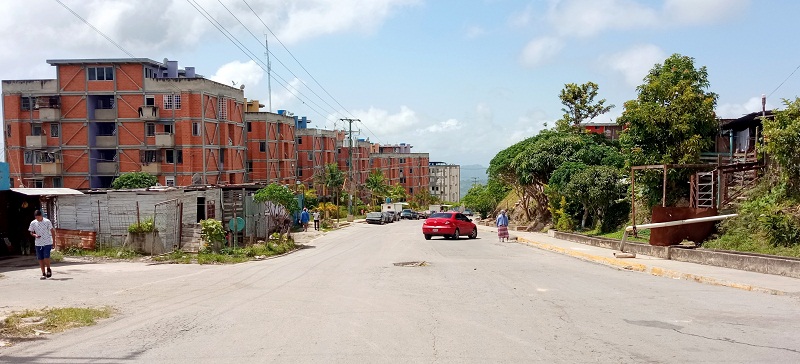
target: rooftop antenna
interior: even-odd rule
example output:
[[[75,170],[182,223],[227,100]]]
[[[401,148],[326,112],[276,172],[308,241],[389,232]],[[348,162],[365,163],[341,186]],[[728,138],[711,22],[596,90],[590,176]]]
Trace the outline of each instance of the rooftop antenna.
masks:
[[[269,112],[272,112],[272,104],[271,81],[271,63],[269,51],[268,40],[268,36],[265,32],[265,46],[266,50],[265,54],[267,59],[267,63],[268,85],[268,100]]]

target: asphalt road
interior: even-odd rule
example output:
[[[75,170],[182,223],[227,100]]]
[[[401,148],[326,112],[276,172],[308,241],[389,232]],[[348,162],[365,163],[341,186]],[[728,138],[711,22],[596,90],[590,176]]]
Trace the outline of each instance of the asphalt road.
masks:
[[[314,240],[312,247],[278,259],[227,266],[149,265],[134,263],[81,264],[58,266],[53,280],[39,281],[36,269],[9,271],[0,282],[0,309],[74,305],[111,305],[119,313],[94,327],[83,328],[0,349],[0,363],[265,363],[457,362],[636,363],[737,362],[800,363],[800,302],[797,298],[776,296],[617,270],[513,243],[498,243],[495,236],[481,236],[475,240],[424,240],[420,231],[421,221],[404,221],[383,226],[358,224]],[[425,260],[427,266],[401,267],[392,263]]]

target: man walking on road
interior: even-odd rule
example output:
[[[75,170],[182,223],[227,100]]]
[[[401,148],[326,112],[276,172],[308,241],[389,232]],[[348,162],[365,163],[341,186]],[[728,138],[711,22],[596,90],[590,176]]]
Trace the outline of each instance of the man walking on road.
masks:
[[[313,213],[314,227],[315,230],[320,230],[320,214],[318,210],[315,210]]]
[[[303,210],[300,215],[300,221],[303,227],[303,232],[307,231],[307,229],[310,218],[307,208],[303,208]]]
[[[29,224],[29,231],[35,239],[35,246],[37,258],[38,259],[42,275],[41,279],[45,279],[51,277],[52,273],[50,265],[50,254],[55,238],[55,234],[52,223],[49,219],[43,217],[41,210],[36,210],[35,215],[35,219]]]

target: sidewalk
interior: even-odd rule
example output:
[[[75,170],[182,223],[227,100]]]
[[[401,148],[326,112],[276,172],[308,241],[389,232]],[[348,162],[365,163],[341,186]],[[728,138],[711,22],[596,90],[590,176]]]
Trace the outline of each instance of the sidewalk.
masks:
[[[613,250],[557,239],[543,233],[510,231],[512,243],[516,242],[534,247],[617,268],[647,273],[657,276],[678,279],[690,280],[707,284],[730,287],[745,290],[762,292],[777,295],[788,295],[800,297],[800,279],[738,270],[698,264],[667,260],[639,254],[635,258],[618,259],[614,257]],[[496,228],[478,225],[479,229],[487,239],[491,235],[496,240]]]

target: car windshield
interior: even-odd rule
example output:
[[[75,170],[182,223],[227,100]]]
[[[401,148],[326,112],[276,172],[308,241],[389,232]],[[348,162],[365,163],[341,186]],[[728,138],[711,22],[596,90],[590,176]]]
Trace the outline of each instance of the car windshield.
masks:
[[[452,214],[453,213],[435,213],[431,215],[430,214],[430,218],[451,218]]]
[[[366,217],[381,217],[382,215],[381,213],[377,212],[371,212],[367,214]]]

